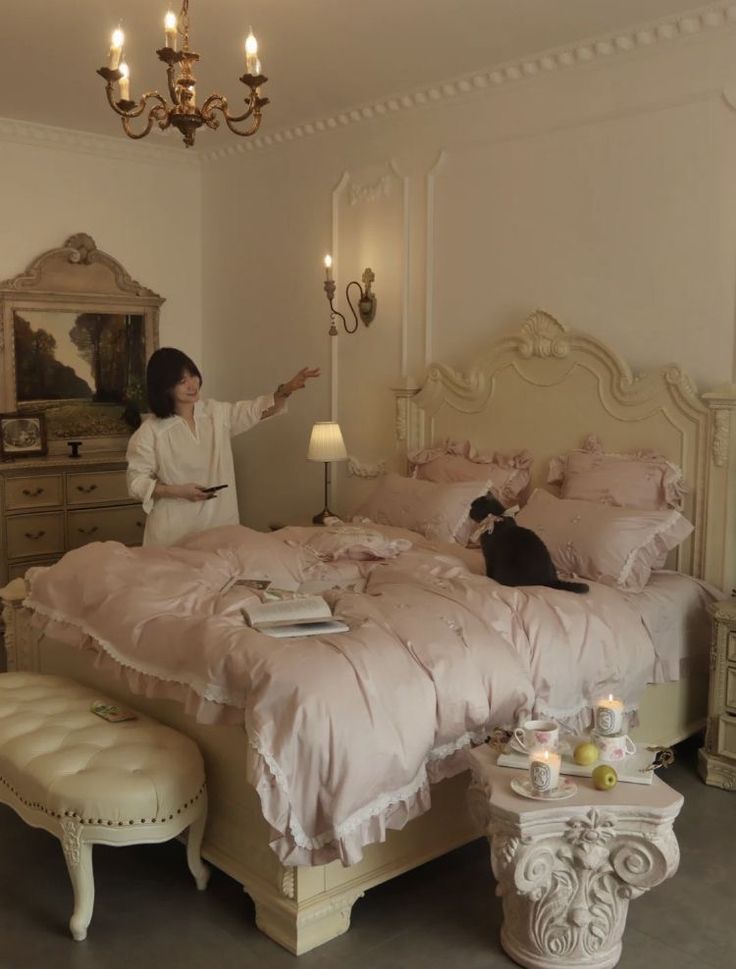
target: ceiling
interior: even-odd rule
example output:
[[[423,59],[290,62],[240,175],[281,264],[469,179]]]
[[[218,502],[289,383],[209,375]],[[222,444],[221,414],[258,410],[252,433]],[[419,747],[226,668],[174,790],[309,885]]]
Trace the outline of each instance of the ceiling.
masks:
[[[251,23],[259,41],[263,69],[270,79],[265,92],[273,102],[264,115],[262,133],[331,115],[335,112],[553,48],[687,11],[699,6],[692,0],[369,0],[190,0],[191,45],[202,57],[196,73],[199,100],[216,89],[235,104],[244,63],[242,44]],[[131,68],[132,96],[163,85],[165,71],[153,52],[163,44],[163,16],[169,4],[178,13],[181,0],[26,0],[3,3],[0,39],[0,116],[79,130],[124,136],[106,101],[103,81],[94,72],[105,63],[111,30],[121,22],[126,34],[126,58]],[[212,132],[198,139],[199,147],[212,147]]]

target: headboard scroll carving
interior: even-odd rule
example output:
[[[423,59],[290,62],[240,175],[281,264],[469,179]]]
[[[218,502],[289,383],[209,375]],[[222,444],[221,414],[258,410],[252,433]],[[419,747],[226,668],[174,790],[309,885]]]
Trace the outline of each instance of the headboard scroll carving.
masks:
[[[683,468],[689,489],[684,512],[696,526],[692,537],[678,552],[677,568],[729,590],[736,582],[736,548],[725,537],[736,530],[736,421],[730,417],[736,405],[736,386],[728,385],[701,396],[687,373],[674,363],[645,374],[635,375],[627,363],[603,342],[583,332],[570,329],[540,309],[527,318],[517,331],[499,337],[462,372],[436,362],[429,368],[425,382],[415,394],[395,390],[402,420],[397,421],[397,446],[406,468],[406,455],[444,438],[469,438],[477,448],[494,449],[528,448],[535,458],[533,486],[546,486],[548,459],[580,446],[589,433],[596,432],[608,451],[654,448]]]

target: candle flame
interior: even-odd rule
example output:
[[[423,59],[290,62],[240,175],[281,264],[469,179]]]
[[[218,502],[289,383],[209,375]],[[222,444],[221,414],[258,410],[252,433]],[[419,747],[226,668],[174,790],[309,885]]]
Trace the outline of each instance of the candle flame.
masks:
[[[326,254],[324,258],[324,264],[325,268],[331,268],[332,264],[332,258],[330,254]]]
[[[258,44],[251,27],[248,35],[245,41],[245,51],[247,55],[256,55],[258,51]]]
[[[175,30],[177,26],[177,19],[176,14],[171,11],[168,11],[165,16],[165,30],[170,31]]]
[[[128,78],[130,75],[130,71],[127,63],[123,62],[119,66],[119,70],[123,78]]]
[[[121,28],[117,28],[113,31],[112,38],[112,47],[116,49],[122,49],[124,42],[124,33]]]

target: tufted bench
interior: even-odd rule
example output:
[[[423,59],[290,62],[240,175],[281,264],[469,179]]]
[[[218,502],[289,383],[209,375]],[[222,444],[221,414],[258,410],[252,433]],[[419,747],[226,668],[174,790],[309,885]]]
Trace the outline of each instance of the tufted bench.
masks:
[[[71,680],[55,676],[19,672],[0,674],[0,802],[8,804],[29,824],[46,830],[60,839],[74,892],[74,909],[69,925],[74,940],[85,940],[94,904],[92,844],[119,845],[166,842],[188,828],[187,861],[199,890],[205,889],[209,873],[200,856],[207,804],[203,762],[196,744],[176,731],[140,714],[133,720],[111,724],[90,711],[95,700],[111,700]]]

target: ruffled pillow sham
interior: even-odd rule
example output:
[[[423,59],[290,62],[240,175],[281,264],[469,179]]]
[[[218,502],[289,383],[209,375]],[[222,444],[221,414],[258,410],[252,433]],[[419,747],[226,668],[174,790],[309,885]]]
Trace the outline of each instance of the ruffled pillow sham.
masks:
[[[379,524],[397,526],[417,532],[428,538],[454,543],[461,526],[467,521],[469,509],[473,499],[486,492],[489,486],[489,479],[442,484],[406,477],[390,473],[383,477],[372,494],[356,511],[356,515]]]
[[[551,459],[547,483],[559,484],[561,498],[591,501],[643,510],[681,509],[686,488],[681,469],[653,450],[640,450],[627,453],[606,453],[596,435],[590,435],[579,450],[573,450],[563,457]]]
[[[693,525],[676,510],[639,510],[574,499],[560,499],[541,489],[537,489],[516,518],[517,523],[534,531],[544,542],[558,571],[573,574],[630,592],[640,592],[645,586],[653,569],[693,531]]]
[[[485,453],[477,451],[469,441],[455,441],[447,439],[433,447],[415,452],[409,456],[413,476],[418,479],[440,483],[449,483],[471,481],[490,481],[490,488],[504,505],[515,504],[530,482],[530,471],[533,459],[529,451],[525,450],[503,452],[499,451]]]

